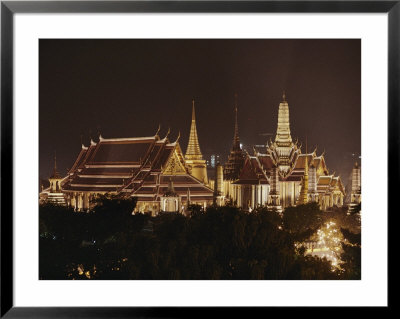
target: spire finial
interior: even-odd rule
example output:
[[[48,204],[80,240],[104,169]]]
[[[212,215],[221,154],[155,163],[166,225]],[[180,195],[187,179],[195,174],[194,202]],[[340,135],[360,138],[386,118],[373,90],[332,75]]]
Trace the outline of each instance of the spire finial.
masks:
[[[235,123],[234,134],[233,149],[235,150],[239,150],[240,148],[240,142],[238,128],[238,117],[237,115],[238,111],[237,100],[238,94],[236,93],[234,94],[235,102],[234,106],[235,116]]]
[[[60,176],[57,170],[57,166],[56,151],[54,151],[54,166],[52,176],[51,174],[50,178],[60,178]]]
[[[238,94],[236,93],[234,95],[235,103],[235,107],[237,110],[237,102]]]
[[[196,99],[192,98],[192,121],[195,121],[195,100]]]
[[[283,90],[283,96],[282,94],[283,102],[286,102],[286,97],[285,90]]]

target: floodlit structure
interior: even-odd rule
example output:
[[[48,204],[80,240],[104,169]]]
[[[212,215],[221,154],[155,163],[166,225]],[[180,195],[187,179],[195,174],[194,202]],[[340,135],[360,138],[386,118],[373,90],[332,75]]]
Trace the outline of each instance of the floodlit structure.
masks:
[[[49,179],[49,187],[45,189],[42,187],[39,199],[39,203],[49,203],[59,205],[65,205],[66,203],[64,194],[62,191],[61,186],[64,180],[59,173],[57,169],[57,164],[56,155],[55,153],[54,160],[54,164],[53,171]]]
[[[330,173],[325,163],[324,153],[318,156],[315,151],[303,154],[297,141],[293,142],[290,129],[289,106],[284,93],[282,101],[279,105],[276,136],[274,141],[269,141],[263,150],[254,149],[254,155],[244,154],[244,163],[239,167],[240,152],[238,147],[237,116],[235,120],[235,129],[234,146],[226,164],[224,178],[229,187],[237,185],[233,192],[227,190],[225,196],[232,199],[239,206],[251,210],[259,206],[267,206],[279,211],[286,207],[304,204],[311,201],[318,202],[323,210],[333,206],[342,206],[345,193],[340,177]]]
[[[99,194],[110,194],[137,197],[136,212],[148,212],[155,215],[162,211],[175,211],[184,212],[188,200],[193,204],[197,204],[205,207],[212,204],[214,191],[189,173],[189,169],[179,144],[179,137],[173,142],[169,142],[168,135],[160,139],[158,130],[155,135],[148,137],[114,138],[104,138],[100,135],[98,143],[91,141],[91,145],[87,147],[83,145],[81,150],[67,176],[61,185],[64,194],[68,205],[79,211],[86,211],[90,209]]]
[[[99,194],[115,194],[137,198],[136,212],[150,212],[153,216],[162,211],[178,211],[184,213],[188,210],[189,204],[197,204],[205,208],[210,205],[223,205],[228,202],[249,211],[261,206],[266,206],[281,212],[285,207],[314,202],[318,202],[323,210],[336,206],[342,206],[345,192],[340,177],[330,173],[325,163],[324,154],[318,155],[315,151],[303,154],[297,141],[293,142],[290,129],[289,106],[284,93],[279,107],[275,140],[268,142],[262,150],[254,148],[254,154],[251,155],[241,149],[238,124],[238,111],[236,95],[234,109],[235,118],[233,144],[227,160],[223,167],[217,163],[215,180],[208,181],[206,163],[201,152],[197,133],[194,100],[192,102],[192,115],[189,139],[185,156],[179,144],[179,135],[173,143],[168,139],[169,131],[163,139],[159,137],[160,128],[152,137],[105,138],[100,135],[97,142],[92,140],[89,146],[83,145],[72,167],[64,179],[58,174],[55,161],[53,174],[50,178],[50,187],[40,193],[40,202],[50,202],[68,205],[79,211],[89,211]],[[361,176],[358,163],[353,170],[353,182],[351,201],[355,204],[361,202]]]
[[[197,131],[196,125],[195,108],[195,102],[193,98],[192,103],[192,118],[189,139],[186,153],[185,158],[186,164],[191,175],[195,177],[199,180],[203,182],[204,184],[208,184],[207,171],[206,160],[204,160],[200,148]]]

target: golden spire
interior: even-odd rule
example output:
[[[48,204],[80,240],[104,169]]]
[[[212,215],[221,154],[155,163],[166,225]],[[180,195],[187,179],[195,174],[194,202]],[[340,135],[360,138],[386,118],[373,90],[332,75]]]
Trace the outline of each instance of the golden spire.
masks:
[[[195,102],[193,98],[192,103],[192,119],[190,133],[189,140],[185,157],[187,158],[185,159],[197,159],[201,160],[202,158],[202,153],[201,153],[199,144],[196,126],[195,111]]]
[[[288,143],[292,144],[292,140],[290,130],[289,112],[289,108],[288,104],[286,100],[286,95],[284,91],[282,96],[283,100],[279,106],[278,117],[277,134],[276,132],[275,142],[279,143],[288,144]]]

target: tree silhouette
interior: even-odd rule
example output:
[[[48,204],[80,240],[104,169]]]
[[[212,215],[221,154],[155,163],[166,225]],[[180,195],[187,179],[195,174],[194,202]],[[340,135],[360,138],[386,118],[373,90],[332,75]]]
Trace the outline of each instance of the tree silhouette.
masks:
[[[106,196],[98,198],[97,206],[88,213],[75,212],[69,208],[44,205],[39,207],[40,279],[105,279],[208,280],[291,279],[339,279],[338,272],[332,272],[330,262],[324,259],[305,255],[304,248],[295,248],[295,242],[309,237],[323,222],[325,218],[317,205],[310,204],[287,208],[282,217],[278,212],[259,207],[250,214],[230,205],[221,207],[210,207],[205,210],[199,206],[193,205],[189,207],[190,214],[184,215],[177,213],[162,213],[154,217],[148,215],[131,213],[136,203],[134,200]],[[354,276],[358,265],[350,258],[348,262]]]

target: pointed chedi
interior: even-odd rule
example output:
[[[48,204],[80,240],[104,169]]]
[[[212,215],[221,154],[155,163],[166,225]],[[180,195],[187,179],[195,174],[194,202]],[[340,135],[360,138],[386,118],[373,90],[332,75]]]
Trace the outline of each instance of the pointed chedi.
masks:
[[[198,137],[196,124],[195,107],[195,102],[193,98],[192,103],[192,116],[190,132],[188,144],[187,149],[185,156],[186,163],[188,167],[190,174],[202,182],[206,184],[208,183],[206,164],[206,162],[203,158],[200,148]]]
[[[199,144],[197,130],[196,126],[195,107],[195,102],[193,98],[192,103],[192,116],[190,133],[189,140],[186,153],[185,158],[189,160],[203,160],[202,155]]]

